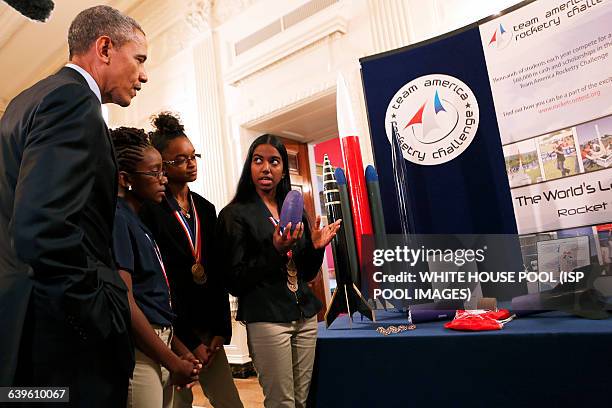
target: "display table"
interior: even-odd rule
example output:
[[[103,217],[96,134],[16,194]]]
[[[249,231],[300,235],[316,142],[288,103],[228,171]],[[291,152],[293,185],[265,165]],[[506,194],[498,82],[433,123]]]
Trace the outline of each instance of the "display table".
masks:
[[[500,331],[484,332],[459,332],[443,329],[443,321],[418,324],[416,330],[383,336],[374,330],[379,326],[406,324],[402,314],[391,312],[377,312],[377,323],[356,317],[350,331],[347,315],[340,316],[328,329],[320,322],[315,365],[309,401],[311,405],[319,408],[358,407],[512,407],[559,407],[570,406],[595,408],[612,406],[612,319],[594,321],[577,318],[561,313],[549,313],[513,320]]]

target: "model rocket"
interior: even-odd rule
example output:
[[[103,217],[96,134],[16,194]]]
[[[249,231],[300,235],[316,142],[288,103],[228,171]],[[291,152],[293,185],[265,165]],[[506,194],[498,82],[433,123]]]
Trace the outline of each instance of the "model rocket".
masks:
[[[386,249],[388,248],[386,236],[386,230],[384,222],[384,218],[378,175],[375,169],[372,165],[368,165],[365,171],[365,175],[372,222],[374,233],[374,244],[376,249]],[[383,267],[383,273],[386,275],[390,275],[390,271],[386,262]],[[389,286],[395,286],[388,283],[386,284]],[[383,302],[383,306],[386,310],[386,306]]]
[[[369,206],[358,134],[356,123],[351,106],[348,90],[343,76],[339,73],[337,81],[337,96],[336,100],[338,129],[341,142],[341,146],[342,154],[350,198],[350,207],[352,212],[352,216],[358,259],[362,262],[364,261],[362,249],[362,236],[372,234],[372,222],[370,216],[370,210]],[[373,282],[369,282],[371,287]]]
[[[350,206],[350,202],[346,177],[342,168],[336,168],[333,173],[335,177],[339,194],[342,217],[347,248],[347,254],[349,263],[352,282],[359,288],[361,287],[361,276],[359,272],[360,271],[353,227],[353,221]]]
[[[407,185],[407,177],[405,165],[405,160],[403,156],[397,128],[395,123],[392,123],[392,136],[391,144],[392,162],[397,202],[399,211],[399,215],[402,232],[405,237],[408,237],[414,227],[408,207],[410,200]]]
[[[365,172],[365,176],[367,187],[373,226],[377,246],[382,247],[383,242],[379,240],[385,237],[386,231],[384,223],[384,217],[382,209],[382,203],[378,175],[375,168],[371,165],[367,165]]]
[[[346,240],[346,236],[345,225],[350,224],[343,220],[339,230],[331,242],[334,260],[337,286],[325,315],[325,320],[328,327],[340,313],[347,313],[351,322],[353,312],[358,311],[363,315],[375,322],[375,316],[373,311],[362,296],[352,279],[351,267],[351,263],[349,259],[349,251]],[[340,193],[329,158],[325,155],[324,159],[323,176],[323,186],[328,223],[332,223],[343,218],[342,207]]]

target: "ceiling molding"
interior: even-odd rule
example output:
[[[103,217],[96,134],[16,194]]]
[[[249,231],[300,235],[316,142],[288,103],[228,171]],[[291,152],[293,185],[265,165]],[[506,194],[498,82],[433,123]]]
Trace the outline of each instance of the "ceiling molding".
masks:
[[[302,53],[319,45],[329,39],[334,39],[348,32],[348,22],[343,16],[328,14],[328,18],[313,19],[292,28],[235,58],[234,63],[225,77],[226,82],[235,86],[248,79],[252,76],[282,62],[295,55]]]
[[[220,25],[227,21],[231,18],[241,13],[259,0],[216,0],[214,6],[214,15],[215,23]]]
[[[257,128],[264,122],[278,116],[291,111],[310,102],[335,93],[336,89],[336,84],[335,79],[320,83],[316,86],[295,93],[291,96],[283,100],[270,103],[266,105],[260,105],[257,109],[249,110],[237,117],[237,123],[241,126],[248,128]]]
[[[29,20],[7,5],[0,3],[0,26],[2,29],[0,32],[0,51],[11,39],[14,35],[26,25]]]
[[[127,13],[137,21],[141,25],[150,43],[155,38],[163,33],[175,24],[176,22],[185,18],[188,9],[185,1],[157,0],[148,0],[145,2],[140,2],[135,6],[129,9]]]

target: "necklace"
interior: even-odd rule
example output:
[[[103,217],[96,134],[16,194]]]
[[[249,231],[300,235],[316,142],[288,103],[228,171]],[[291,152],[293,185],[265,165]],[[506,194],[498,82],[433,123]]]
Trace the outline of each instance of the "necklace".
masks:
[[[187,208],[187,209],[182,206],[181,205],[177,199],[177,203],[185,217],[188,219],[190,219],[191,216],[189,212],[189,208]]]

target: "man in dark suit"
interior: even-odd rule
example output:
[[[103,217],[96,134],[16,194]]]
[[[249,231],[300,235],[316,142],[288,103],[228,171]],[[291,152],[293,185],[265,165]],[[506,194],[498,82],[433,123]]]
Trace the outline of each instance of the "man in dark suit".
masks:
[[[125,407],[129,378],[134,364],[126,288],[116,271],[110,248],[117,189],[117,172],[113,149],[101,111],[101,103],[114,103],[126,107],[147,78],[143,65],[146,59],[147,45],[143,30],[133,19],[108,6],[98,6],[82,11],[72,23],[68,35],[70,63],[55,74],[39,82],[13,99],[0,121],[0,229],[0,385],[70,386],[70,406],[87,407]]]

